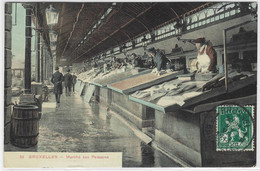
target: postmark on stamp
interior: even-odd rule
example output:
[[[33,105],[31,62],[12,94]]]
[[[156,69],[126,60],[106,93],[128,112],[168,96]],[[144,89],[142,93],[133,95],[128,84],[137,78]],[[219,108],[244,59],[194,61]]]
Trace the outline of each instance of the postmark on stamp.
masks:
[[[254,131],[254,121],[253,123],[254,117],[254,106],[244,106],[244,107],[232,105],[222,105],[224,106],[219,106],[218,105],[217,110],[216,131],[216,151],[253,151],[254,149]]]

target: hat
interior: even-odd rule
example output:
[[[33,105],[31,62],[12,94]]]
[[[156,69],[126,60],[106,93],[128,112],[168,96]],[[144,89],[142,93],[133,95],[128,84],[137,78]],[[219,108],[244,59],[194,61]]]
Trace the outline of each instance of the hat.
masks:
[[[58,68],[56,65],[55,70],[59,70],[59,66]]]
[[[130,54],[135,57],[138,56],[134,53]]]
[[[205,38],[197,38],[195,41],[195,43],[205,43]]]
[[[68,67],[67,72],[70,72],[70,69]]]
[[[151,49],[150,47],[147,51],[147,52],[152,53],[156,53],[156,50],[153,46]]]

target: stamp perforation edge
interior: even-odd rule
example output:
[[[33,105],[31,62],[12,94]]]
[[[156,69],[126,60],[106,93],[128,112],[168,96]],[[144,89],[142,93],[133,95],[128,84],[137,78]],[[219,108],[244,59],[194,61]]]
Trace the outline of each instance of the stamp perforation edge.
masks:
[[[219,152],[226,152],[235,151],[239,152],[254,151],[255,149],[255,145],[253,133],[254,133],[254,122],[255,106],[253,105],[246,105],[242,107],[251,107],[252,113],[251,115],[252,119],[252,125],[251,132],[252,138],[251,136],[252,140],[251,141],[252,147],[248,149],[236,149],[232,148],[232,149],[223,148],[219,148],[218,137],[218,125],[219,119],[218,121],[218,116],[217,114],[216,123],[216,151]],[[234,105],[220,105],[216,107],[216,111],[218,115],[219,111],[218,110],[219,108],[220,107],[240,107],[242,106]]]

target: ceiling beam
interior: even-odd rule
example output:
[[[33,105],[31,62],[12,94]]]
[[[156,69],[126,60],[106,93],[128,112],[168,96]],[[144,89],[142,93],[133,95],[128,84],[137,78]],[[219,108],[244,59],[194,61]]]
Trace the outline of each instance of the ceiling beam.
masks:
[[[135,16],[130,15],[130,14],[125,12],[121,10],[119,10],[119,12],[126,15],[140,23],[149,33],[150,31],[150,29],[141,21]]]
[[[84,3],[82,3],[81,7],[78,12],[76,17],[76,21],[74,22],[72,30],[66,44],[61,55],[62,57],[68,45],[74,31],[79,19],[81,13],[84,7]]]
[[[74,61],[81,57],[82,56],[90,51],[103,42],[107,39],[109,38],[109,36],[112,36],[120,30],[128,25],[135,20],[133,17],[132,19],[123,25],[121,26],[116,30],[112,33],[101,41],[99,42],[94,46],[89,49],[89,50],[82,54],[80,56],[73,60]],[[140,13],[135,17],[137,17],[141,16],[151,9],[155,4],[156,4],[158,3],[155,3],[153,4]]]

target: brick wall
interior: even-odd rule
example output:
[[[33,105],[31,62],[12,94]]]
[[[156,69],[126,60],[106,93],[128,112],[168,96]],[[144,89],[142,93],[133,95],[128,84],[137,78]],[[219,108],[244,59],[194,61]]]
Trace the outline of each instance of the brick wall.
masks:
[[[12,58],[11,43],[11,39],[12,33],[11,35],[12,23],[12,3],[5,3],[5,66],[5,70],[4,93],[4,106],[5,104],[4,111],[4,142],[5,144],[9,143],[10,137],[10,132],[11,112],[11,98],[12,94],[11,89],[12,81],[11,76],[12,78],[11,71]]]

